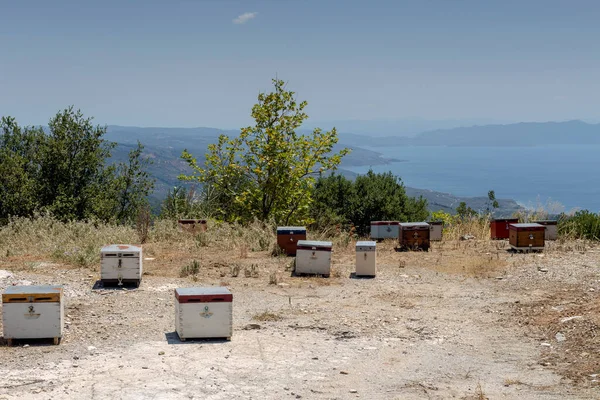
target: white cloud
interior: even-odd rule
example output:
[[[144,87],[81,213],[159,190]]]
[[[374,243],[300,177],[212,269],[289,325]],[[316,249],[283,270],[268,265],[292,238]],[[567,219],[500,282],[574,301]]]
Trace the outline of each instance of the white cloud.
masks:
[[[258,14],[258,12],[247,12],[245,13],[240,15],[236,18],[233,21],[234,24],[243,24],[250,20],[255,18]]]

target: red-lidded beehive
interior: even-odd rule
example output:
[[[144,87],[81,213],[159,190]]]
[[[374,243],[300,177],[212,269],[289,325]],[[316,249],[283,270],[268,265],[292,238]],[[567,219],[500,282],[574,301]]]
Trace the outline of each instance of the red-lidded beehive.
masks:
[[[545,226],[535,223],[517,223],[515,224],[510,224],[509,229],[509,242],[512,248],[516,250],[543,250],[545,243]]]
[[[509,239],[509,224],[519,223],[517,218],[496,218],[491,221],[490,224],[491,239]]]
[[[277,227],[277,243],[284,253],[288,255],[296,255],[297,249],[297,242],[300,240],[306,240],[306,227],[291,226],[286,227]]]
[[[421,250],[428,251],[430,246],[430,227],[428,223],[424,222],[414,222],[410,223],[399,223],[400,230],[399,237],[399,242],[400,248],[410,250]]]
[[[176,330],[181,340],[184,341],[191,338],[225,338],[230,341],[232,334],[232,293],[225,287],[196,287],[194,288],[181,288],[175,289],[175,314]]]

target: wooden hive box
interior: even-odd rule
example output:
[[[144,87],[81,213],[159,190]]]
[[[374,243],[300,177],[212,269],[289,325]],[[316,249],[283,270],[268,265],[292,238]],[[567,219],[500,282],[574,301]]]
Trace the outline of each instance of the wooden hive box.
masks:
[[[519,223],[517,218],[498,218],[494,219],[490,222],[490,227],[491,239],[509,239],[509,224]]]
[[[130,245],[111,245],[101,248],[101,281],[105,284],[116,284],[120,286],[127,283],[139,286],[141,282],[143,271],[143,267],[142,248]]]
[[[428,223],[430,227],[430,240],[433,241],[440,241],[442,240],[443,230],[443,221],[432,221]]]
[[[545,240],[557,240],[558,234],[558,230],[557,221],[555,220],[543,220],[539,221],[532,221],[533,223],[537,223],[541,225],[545,226]]]
[[[296,255],[297,245],[298,241],[302,240],[306,240],[307,232],[305,227],[291,226],[286,227],[277,227],[277,243],[279,247],[285,254],[293,256]]]
[[[205,232],[207,229],[207,221],[200,219],[178,219],[178,223],[181,229],[192,233]]]
[[[545,226],[535,223],[517,223],[515,224],[510,224],[509,243],[511,247],[516,250],[543,250],[545,243]]]
[[[196,287],[192,288],[181,288],[175,289],[175,320],[176,330],[181,341],[193,338],[225,338],[230,341],[232,334],[232,322],[233,318],[232,309],[232,304],[233,294],[225,287]]]
[[[324,241],[312,241],[300,240],[297,245],[297,251],[295,263],[295,273],[299,275],[304,274],[313,274],[322,275],[326,277],[330,275],[331,264],[332,242]]]
[[[63,290],[61,286],[9,286],[2,295],[3,321],[3,335],[8,345],[12,345],[13,339],[37,339],[52,338],[57,345],[62,337],[64,322],[64,305]]]
[[[399,235],[399,221],[371,221],[371,231],[370,238],[376,240],[381,240],[390,238],[397,239]]]
[[[356,244],[356,269],[355,276],[365,276],[374,277],[376,274],[376,242],[372,241],[358,241]]]
[[[413,222],[411,223],[400,223],[399,244],[400,248],[408,250],[421,250],[428,251],[430,246],[430,227],[428,223],[424,222]]]

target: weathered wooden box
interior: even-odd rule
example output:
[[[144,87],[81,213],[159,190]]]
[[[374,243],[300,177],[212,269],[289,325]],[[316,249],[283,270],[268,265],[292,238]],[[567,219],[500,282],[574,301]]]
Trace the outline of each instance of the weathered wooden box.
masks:
[[[430,227],[428,223],[424,222],[413,222],[411,223],[400,223],[399,245],[401,249],[414,250],[421,250],[428,251],[430,246]]]
[[[332,242],[324,241],[313,241],[299,240],[297,246],[297,251],[295,263],[295,274],[315,274],[327,276],[330,276],[331,264]]]
[[[61,286],[9,286],[2,295],[3,336],[9,346],[12,345],[12,339],[35,339],[54,338],[54,344],[58,344],[63,333],[64,321],[64,307],[63,290]]]
[[[509,229],[509,243],[512,248],[516,250],[543,250],[545,243],[544,237],[545,235],[545,226],[535,223],[517,223],[515,224],[510,224]]]
[[[232,307],[233,294],[225,287],[196,287],[192,288],[181,288],[175,289],[175,320],[176,330],[181,341],[193,338],[225,338],[230,341],[232,334],[232,324],[233,320]]]
[[[306,240],[307,232],[305,227],[290,226],[288,227],[277,227],[277,243],[284,253],[288,255],[296,255],[297,245],[298,241],[302,240]]]
[[[533,223],[537,223],[541,225],[545,226],[545,240],[557,240],[558,236],[558,228],[557,221],[555,220],[542,220],[538,221],[532,221]]]
[[[399,235],[399,221],[371,221],[371,231],[370,238],[375,240],[392,238],[397,239]]]
[[[509,224],[519,223],[517,218],[498,218],[491,220],[490,225],[491,239],[509,239]]]
[[[376,242],[372,241],[358,241],[356,244],[356,269],[355,276],[369,276],[374,277],[376,274]]]
[[[130,245],[110,245],[101,248],[101,281],[105,284],[113,284],[122,285],[126,283],[132,283],[138,286],[141,282],[143,271],[143,263],[142,248]]]
[[[443,230],[443,221],[432,221],[428,223],[430,227],[430,240],[433,241],[440,241],[442,240]]]
[[[207,229],[207,221],[200,219],[179,219],[178,222],[179,227],[183,230],[193,233],[205,232]]]

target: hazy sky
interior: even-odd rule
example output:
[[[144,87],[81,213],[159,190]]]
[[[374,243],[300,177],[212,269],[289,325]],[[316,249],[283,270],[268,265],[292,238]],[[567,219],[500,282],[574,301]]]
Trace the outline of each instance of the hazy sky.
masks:
[[[488,119],[516,121],[581,119],[600,119],[600,2],[571,0],[422,1],[284,0],[257,1],[209,0],[0,1],[0,115],[15,115],[21,124],[44,124],[57,111],[72,103],[100,123],[146,126],[212,126],[233,129],[249,123],[249,113],[259,91],[270,89],[270,79],[277,75],[310,104],[308,111],[312,121],[419,117],[429,119]]]

